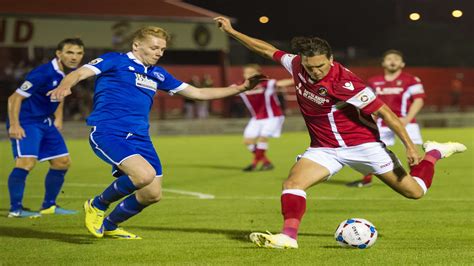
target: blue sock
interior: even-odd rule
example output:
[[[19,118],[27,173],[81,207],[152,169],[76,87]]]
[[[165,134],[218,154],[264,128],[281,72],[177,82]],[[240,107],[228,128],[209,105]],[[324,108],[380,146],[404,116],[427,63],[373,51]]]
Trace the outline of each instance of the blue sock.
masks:
[[[134,216],[143,210],[148,205],[143,205],[137,201],[135,193],[128,197],[115,207],[115,209],[105,218],[103,223],[104,225],[104,229],[109,231],[117,228],[119,224],[125,221]]]
[[[45,178],[45,195],[44,200],[42,204],[42,209],[46,209],[54,205],[56,205],[56,201],[57,197],[58,196],[64,182],[64,178],[67,171],[67,169],[63,170],[49,169],[49,170]]]
[[[23,208],[22,203],[22,201],[24,193],[25,185],[26,178],[29,172],[29,171],[26,170],[21,168],[14,168],[9,176],[8,181],[8,187],[10,195],[10,202],[11,206],[10,211],[15,211],[20,210]]]
[[[132,193],[137,189],[130,179],[127,175],[122,175],[115,180],[110,186],[105,189],[103,193],[95,197],[92,204],[97,208],[104,211],[108,208],[111,203],[116,201]]]

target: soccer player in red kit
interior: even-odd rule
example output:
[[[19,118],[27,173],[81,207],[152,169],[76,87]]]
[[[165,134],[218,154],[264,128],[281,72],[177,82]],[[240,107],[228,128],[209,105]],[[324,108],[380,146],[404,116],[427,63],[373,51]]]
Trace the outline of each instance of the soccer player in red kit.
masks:
[[[277,89],[281,87],[286,87],[294,84],[292,79],[286,79],[280,80],[271,79],[263,81],[252,90],[240,94],[240,96],[247,107],[252,117],[244,130],[244,143],[247,147],[254,155],[253,162],[242,170],[245,171],[252,171],[256,170],[258,163],[263,162],[259,170],[270,170],[275,167],[268,158],[266,152],[269,146],[269,139],[280,137],[283,124],[285,118],[277,96]],[[260,66],[256,64],[250,64],[243,67],[243,77],[246,79],[255,75],[262,74]]]
[[[384,69],[384,75],[379,75],[368,79],[368,84],[379,98],[397,115],[405,127],[408,134],[413,143],[417,145],[422,145],[423,143],[419,125],[416,122],[415,117],[422,108],[424,103],[425,93],[420,79],[406,72],[402,71],[405,65],[403,55],[400,51],[394,50],[387,50],[383,56],[382,66]],[[380,139],[388,146],[393,146],[395,143],[395,133],[384,123],[382,119],[378,119],[377,122],[380,134]],[[372,174],[368,174],[361,179],[347,184],[349,187],[366,187],[372,185]]]
[[[409,137],[402,122],[375,94],[372,90],[350,71],[333,60],[331,48],[325,40],[314,37],[297,37],[292,40],[292,45],[297,54],[286,53],[263,41],[250,37],[235,30],[227,18],[219,17],[215,18],[219,28],[251,50],[265,57],[280,63],[293,77],[296,87],[297,100],[308,129],[311,140],[310,146],[290,170],[289,176],[283,183],[283,189],[281,197],[281,207],[284,220],[282,232],[278,234],[252,233],[249,238],[259,247],[278,248],[298,248],[297,239],[298,229],[306,208],[306,190],[312,186],[325,181],[340,170],[346,165],[364,174],[373,173],[391,188],[407,198],[418,199],[424,196],[431,184],[434,173],[434,167],[437,160],[465,150],[465,146],[459,143],[446,143],[428,142],[424,143],[425,153],[424,158],[420,155],[416,147]],[[371,115],[379,116],[405,144],[407,160],[412,167],[410,174],[405,171],[394,154],[385,148],[384,144],[379,139],[379,131]]]

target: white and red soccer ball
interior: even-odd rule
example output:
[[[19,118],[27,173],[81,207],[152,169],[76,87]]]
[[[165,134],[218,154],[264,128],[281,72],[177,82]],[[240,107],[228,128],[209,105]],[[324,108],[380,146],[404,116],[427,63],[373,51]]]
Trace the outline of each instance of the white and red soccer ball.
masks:
[[[355,248],[364,249],[371,247],[376,241],[378,233],[374,225],[370,222],[364,219],[358,218],[352,218],[341,222],[335,232],[335,238],[338,243],[339,244],[344,247],[351,247]]]

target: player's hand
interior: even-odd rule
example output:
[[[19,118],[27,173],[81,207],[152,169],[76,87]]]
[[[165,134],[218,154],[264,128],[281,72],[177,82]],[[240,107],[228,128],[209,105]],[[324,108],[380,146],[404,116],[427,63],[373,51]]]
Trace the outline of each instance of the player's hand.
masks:
[[[218,28],[222,30],[222,31],[227,33],[233,30],[234,30],[229,19],[225,17],[220,16],[215,18],[214,19],[214,20],[217,24]]]
[[[71,88],[69,87],[62,87],[60,86],[50,91],[45,95],[50,96],[52,102],[53,101],[63,101],[65,97],[71,94]]]
[[[422,156],[421,155],[415,147],[408,147],[406,151],[408,162],[409,165],[412,166],[416,165],[422,160]]]
[[[268,80],[268,77],[264,75],[260,74],[256,74],[258,75],[255,75],[246,80],[245,81],[243,85],[244,85],[244,87],[245,91],[250,90],[256,87],[259,83],[263,81]]]
[[[54,122],[54,126],[60,131],[62,130],[63,126],[63,120],[61,119],[55,119]]]
[[[10,125],[10,127],[8,131],[10,139],[11,138],[20,140],[23,139],[25,136],[26,138],[26,135],[24,130],[20,125],[14,124],[15,125]]]

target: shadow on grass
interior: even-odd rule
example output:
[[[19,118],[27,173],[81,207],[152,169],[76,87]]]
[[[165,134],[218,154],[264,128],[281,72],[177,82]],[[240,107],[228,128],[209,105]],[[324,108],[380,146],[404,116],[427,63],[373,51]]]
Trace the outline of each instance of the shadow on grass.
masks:
[[[217,165],[205,164],[180,164],[173,163],[169,164],[166,164],[166,167],[171,167],[190,168],[201,168],[212,169],[231,170],[241,170],[246,166],[244,165],[240,166],[230,165],[223,165],[215,164]]]
[[[201,228],[179,228],[175,227],[155,226],[139,226],[135,227],[143,230],[156,231],[178,232],[189,233],[196,233],[211,234],[224,235],[228,238],[234,240],[249,243],[249,234],[252,232],[247,230],[223,229]],[[333,236],[333,234],[325,233],[300,233],[299,236],[324,237]]]
[[[89,235],[81,234],[70,234],[55,232],[40,230],[36,230],[29,228],[18,227],[0,226],[0,238],[7,237],[17,238],[32,239],[41,239],[52,240],[65,243],[74,244],[92,244],[97,241],[95,241]]]

